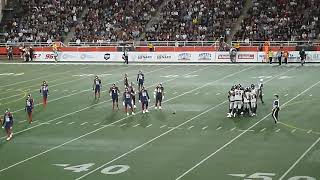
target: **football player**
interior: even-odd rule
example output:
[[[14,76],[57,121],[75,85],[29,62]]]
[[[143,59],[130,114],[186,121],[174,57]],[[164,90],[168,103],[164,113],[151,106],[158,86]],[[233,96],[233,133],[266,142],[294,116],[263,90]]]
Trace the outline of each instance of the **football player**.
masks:
[[[137,75],[138,88],[139,90],[140,91],[144,84],[144,75],[141,70],[140,70],[138,74]]]
[[[45,82],[47,81],[43,81],[43,82],[40,88],[40,93],[42,94],[43,98],[43,106],[46,107],[47,103],[47,99],[49,91],[48,86],[49,85]]]
[[[150,102],[150,98],[147,90],[142,86],[142,88],[139,94],[139,101],[142,105],[142,113],[146,113],[150,112],[148,110],[148,103]]]
[[[133,108],[136,108],[136,99],[135,95],[136,95],[134,87],[133,82],[131,82],[128,88],[128,90],[131,94],[132,96]]]
[[[251,92],[249,87],[247,87],[244,92],[243,101],[244,105],[243,103],[243,111],[245,115],[246,113],[250,116],[251,115],[250,102],[250,94]]]
[[[250,104],[252,113],[251,116],[255,116],[257,111],[257,97],[256,90],[254,84],[251,85],[250,100]]]
[[[228,93],[229,105],[229,112],[227,113],[227,117],[232,117],[232,113],[234,105],[234,98],[235,94],[234,92],[235,88],[233,85]]]
[[[95,76],[95,79],[93,81],[93,89],[95,93],[95,99],[97,99],[97,94],[99,99],[100,97],[100,92],[101,88],[102,84],[101,86],[101,81],[98,76]]]
[[[113,84],[109,91],[109,93],[112,98],[113,107],[113,111],[114,111],[115,105],[115,103],[117,108],[119,111],[118,101],[118,97],[120,93],[119,88],[114,84]]]
[[[156,89],[154,91],[154,97],[156,100],[155,105],[155,109],[160,108],[158,109],[162,109],[161,104],[162,106],[162,102],[164,98],[164,88],[161,83],[156,87]]]
[[[13,136],[12,128],[13,126],[13,115],[9,110],[8,108],[5,112],[4,116],[2,117],[4,118],[2,124],[2,128],[5,129],[7,135],[7,139],[5,140],[9,141]]]
[[[128,87],[129,87],[128,79],[128,75],[126,73],[124,76],[124,84],[125,88]]]
[[[259,97],[262,103],[263,104],[264,104],[263,97],[263,79],[260,79],[260,83],[259,81],[257,89],[257,94]]]
[[[235,94],[234,101],[235,99],[234,106],[233,113],[232,113],[235,118],[237,114],[238,116],[240,112],[241,112],[243,100],[243,96],[244,92],[242,88],[241,89],[241,85],[238,85],[236,89],[235,90]]]
[[[133,116],[134,115],[135,115],[132,104],[132,96],[128,89],[129,88],[125,88],[125,92],[123,94],[123,104],[125,107],[125,111],[127,114],[127,116],[129,116],[129,112],[128,108],[130,108]]]
[[[26,111],[28,115],[28,120],[30,125],[32,122],[32,114],[34,106],[34,102],[33,99],[29,93],[27,100],[26,98],[25,111]]]

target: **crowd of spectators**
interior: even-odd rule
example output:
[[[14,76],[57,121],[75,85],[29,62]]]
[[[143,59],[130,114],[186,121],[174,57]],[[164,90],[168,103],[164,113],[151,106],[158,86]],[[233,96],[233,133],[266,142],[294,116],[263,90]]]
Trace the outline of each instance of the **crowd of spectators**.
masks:
[[[8,22],[5,27],[6,31],[5,36],[7,42],[49,42],[62,40],[63,34],[67,34],[77,21],[78,17],[79,18],[85,4],[86,4],[86,0],[20,0],[22,7],[24,13],[22,17],[15,18]]]
[[[320,14],[320,0],[268,0],[264,1],[260,0],[253,0],[253,5],[249,11],[247,16],[241,24],[241,31],[240,29],[234,38],[235,39],[247,41],[262,41],[266,40],[271,41],[305,41],[317,39],[320,39],[320,24],[319,20]]]
[[[128,41],[135,40],[141,36],[145,29],[147,24],[150,20],[155,14],[158,8],[161,4],[163,0],[118,0],[96,0],[90,5],[83,21],[76,25],[76,32],[74,37],[72,40],[76,42],[95,42],[118,41]]]
[[[200,41],[204,40],[206,41],[211,40],[211,41],[219,39],[221,36],[225,37],[230,35],[232,26],[238,18],[244,5],[244,0],[236,0],[238,1],[230,0],[168,0],[162,9],[160,16],[159,22],[146,30],[146,36],[145,40],[154,40],[187,41]]]
[[[19,0],[24,13],[23,16],[14,18],[5,25],[5,38],[7,42],[42,42],[63,41],[63,36],[69,33],[71,28],[75,28],[75,33],[71,40],[78,43],[83,42],[105,42],[141,40],[150,41],[215,41],[228,38],[235,23],[241,15],[246,0],[124,0]],[[305,41],[309,40],[320,39],[320,24],[319,20],[320,14],[320,0],[252,0],[252,6],[249,10],[233,40],[258,41]],[[159,17],[147,27],[148,23],[156,14],[159,10]],[[82,13],[85,13],[80,22],[79,19]]]

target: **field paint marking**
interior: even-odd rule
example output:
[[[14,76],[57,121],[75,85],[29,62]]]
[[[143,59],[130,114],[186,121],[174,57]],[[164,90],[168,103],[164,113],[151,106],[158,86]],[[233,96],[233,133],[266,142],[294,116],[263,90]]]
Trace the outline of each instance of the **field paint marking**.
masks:
[[[152,126],[152,124],[149,124],[149,125],[145,127],[148,128]]]
[[[187,129],[190,130],[195,126],[191,126]]]
[[[79,125],[81,125],[82,126],[88,123],[89,122],[85,122]]]
[[[160,128],[160,129],[166,127],[168,125],[162,125]]]
[[[278,131],[279,133],[281,129],[277,129],[279,130],[274,131],[278,133]]]
[[[241,133],[237,136],[228,142],[226,143],[217,150],[209,155],[205,158],[203,159],[198,163],[192,167],[176,178],[176,180],[180,180],[182,178],[187,174],[199,166],[204,162],[206,161],[213,156],[228,146],[236,140],[238,139],[249,130],[253,128],[268,117],[269,116],[271,115],[271,112],[265,116],[254,124],[246,129],[245,131]],[[320,83],[320,81],[319,81],[312,85],[308,88],[301,92],[297,95],[286,102],[280,107],[284,106],[303,94],[308,91],[312,88]],[[318,139],[319,141],[320,139],[320,138]],[[280,180],[282,180],[281,178]]]
[[[96,126],[101,123],[99,122],[94,124]]]
[[[204,130],[208,128],[208,126],[206,126],[201,129]]]
[[[71,123],[67,123],[70,125],[76,123],[74,122],[69,122]]]
[[[221,94],[222,93],[218,93],[216,94],[217,96]]]
[[[179,92],[173,92],[173,94],[177,94]]]
[[[315,145],[318,145],[316,144],[320,141],[320,137],[304,152],[292,165],[293,166],[290,166],[288,170],[278,179],[280,180],[284,180],[282,179],[286,177],[284,176],[286,176],[291,172],[294,167],[295,169],[295,167],[306,155]]]
[[[99,131],[105,128],[106,127],[101,127],[92,131],[82,135],[78,137],[65,142],[57,146],[53,147],[35,155],[20,161],[9,166],[0,170],[0,172],[2,172],[28,161],[33,159],[37,157],[47,153],[65,145],[75,141],[82,138]],[[244,71],[246,71],[254,67],[255,66],[251,66],[249,67],[236,72],[223,77],[223,78],[218,79],[213,81],[209,83],[204,84],[204,85],[181,94],[180,94],[177,96],[171,98],[164,101],[164,103],[172,100],[182,96],[191,92],[193,92],[197,90],[207,86],[216,82],[235,75]],[[126,119],[131,116],[128,116],[109,124],[110,125],[120,122]],[[201,69],[199,69],[189,73],[187,74],[191,74],[195,72],[203,70],[208,68],[209,66],[206,67]],[[214,107],[220,106],[228,101],[224,101],[224,102]],[[68,114],[73,114],[81,111],[79,110],[77,111],[72,112],[74,113],[70,113]],[[107,101],[104,101],[94,105],[98,105],[103,103]],[[167,81],[171,81],[178,78],[174,78],[169,80]],[[170,132],[175,129],[170,129],[172,130],[167,131],[165,132]],[[91,107],[89,106],[89,107],[83,109],[87,109]],[[140,111],[136,114],[141,113],[141,111]],[[69,115],[64,115],[64,117],[68,116]],[[208,110],[204,112],[209,112]],[[17,134],[18,134],[18,132],[14,133]],[[188,121],[184,122],[187,123]],[[2,137],[5,138],[5,137],[6,136]],[[213,109],[208,109],[211,110]],[[22,130],[25,131],[27,130]],[[21,130],[20,133],[22,132]]]
[[[233,131],[237,128],[235,127],[231,129],[229,130],[232,131]]]
[[[284,95],[285,97],[289,95],[287,94]]]
[[[219,104],[214,106],[209,109],[206,110],[195,116],[180,124],[155,137],[144,143],[138,146],[123,154],[104,164],[89,172],[85,174],[80,177],[75,179],[75,180],[79,180],[82,179],[87,176],[101,169],[119,159],[126,156],[131,153],[147,145],[165,135],[179,128],[203,115],[224,104],[229,101],[224,101]]]
[[[88,106],[79,110],[69,113],[66,114],[53,119],[46,122],[52,122],[59,119],[72,115],[77,113],[91,108],[107,102],[111,101],[111,99],[109,100],[100,102],[96,104]],[[19,134],[21,133],[37,127],[41,126],[41,124],[38,124],[38,125],[27,128],[20,131],[15,132],[15,134]],[[205,67],[205,68],[198,69],[186,74],[191,74],[196,72],[201,71],[208,68],[209,67]],[[169,79],[165,81],[162,82],[169,82],[179,78],[172,78],[174,79]],[[168,102],[166,101],[171,100],[181,96],[182,95],[178,95],[178,96],[172,98],[165,101],[163,102]],[[0,138],[0,139],[4,139],[7,137],[5,136],[4,136]],[[15,112],[22,110],[24,110],[24,108],[16,111]],[[57,100],[63,98],[61,97],[59,98],[55,99]],[[37,106],[42,104],[38,104],[34,106]],[[157,83],[153,85],[152,86],[159,84]],[[68,95],[66,96],[71,96],[72,94]],[[161,69],[156,69],[158,70],[162,69],[160,68]],[[153,71],[148,72],[149,73]],[[90,89],[88,90],[93,90],[91,89]],[[50,102],[49,100],[48,102]]]
[[[2,87],[6,87],[18,84],[20,84],[31,81],[40,79],[44,79],[46,77],[55,75],[60,74],[64,74],[73,70],[68,70],[70,71],[66,71],[57,73],[53,73],[45,76],[41,76],[38,78],[33,78],[28,80],[22,81],[21,81],[14,83],[11,84],[11,83],[7,85],[3,85]],[[85,66],[87,67],[83,67],[77,70],[80,70],[85,69],[90,67]]]
[[[223,129],[222,128],[222,126],[221,126],[216,129],[217,130]]]
[[[122,127],[128,124],[126,123],[122,124],[118,127]]]
[[[241,132],[245,131],[247,130],[239,129],[237,130]],[[253,132],[256,130],[249,130],[247,131]]]
[[[132,127],[137,127],[141,124],[137,124]]]
[[[173,127],[169,126],[168,129],[173,129],[176,127]],[[176,129],[180,130],[184,130],[184,128],[176,128]]]
[[[312,131],[313,130],[310,130],[306,133],[310,134]]]
[[[197,95],[201,92],[196,92],[195,95]]]
[[[295,129],[294,129],[290,132],[293,133],[297,130]]]
[[[64,98],[79,94],[84,93],[82,92],[92,91],[92,88],[91,88],[89,89],[88,89],[74,93],[73,93],[63,96],[60,97],[55,99],[49,100],[48,103],[51,102],[58,101],[56,100],[64,99]],[[165,67],[158,69],[146,72],[144,73],[147,74],[157,71],[170,67],[171,66],[165,66]],[[24,109],[25,108],[20,108],[22,109],[19,109],[15,111],[13,111],[13,113],[20,112],[18,111],[23,111]],[[43,104],[41,103],[36,104],[34,105],[35,107]],[[101,93],[104,92],[110,91],[109,90],[108,88],[107,90],[101,91]],[[122,81],[122,79],[121,79],[116,82],[118,82]],[[105,84],[108,85],[110,84],[110,85],[114,83],[107,83],[109,84]],[[124,69],[124,68],[120,68],[116,70],[123,69]],[[171,80],[170,78],[169,82]],[[129,67],[124,67],[127,68]],[[83,79],[85,79],[84,77]],[[166,82],[165,80],[164,82]],[[50,87],[52,87],[51,85]]]
[[[63,121],[60,121],[54,124],[57,124],[55,125],[63,123]]]
[[[311,97],[312,97],[312,94],[308,95]]]
[[[262,132],[263,132],[267,129],[265,128],[264,128],[259,131]]]
[[[19,123],[24,123],[28,121],[25,120],[21,120],[23,121],[19,121]]]

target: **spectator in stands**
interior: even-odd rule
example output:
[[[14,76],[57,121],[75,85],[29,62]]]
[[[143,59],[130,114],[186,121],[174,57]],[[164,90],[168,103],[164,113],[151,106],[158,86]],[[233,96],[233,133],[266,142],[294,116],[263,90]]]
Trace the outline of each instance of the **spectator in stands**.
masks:
[[[268,53],[269,63],[272,64],[273,56],[273,52],[270,48]]]
[[[8,47],[7,48],[7,54],[9,62],[11,60],[13,60],[13,48],[14,47],[10,46]]]
[[[154,51],[154,46],[150,41],[148,44],[149,51],[152,52]]]

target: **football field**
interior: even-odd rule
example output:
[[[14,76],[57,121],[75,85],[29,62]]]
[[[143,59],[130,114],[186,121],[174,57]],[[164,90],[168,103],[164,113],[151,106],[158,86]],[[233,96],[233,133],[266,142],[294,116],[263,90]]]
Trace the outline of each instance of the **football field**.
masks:
[[[148,64],[125,65],[107,64],[88,65],[84,64],[10,64],[2,63],[0,67],[0,115],[9,107],[14,116],[14,138],[10,141],[6,141],[6,133],[1,129],[0,146],[0,180],[165,180],[253,180],[257,179],[272,180],[320,180],[320,66],[311,63],[303,67],[298,64],[284,66],[247,64],[243,65],[167,64],[152,65]],[[122,98],[119,99],[120,110],[113,112],[111,100],[108,91],[115,82],[123,93],[123,74],[127,73],[130,81],[136,83],[136,76],[140,69],[145,75],[145,85],[151,96],[150,113],[142,115],[140,105],[137,101],[136,116],[126,116],[122,104]],[[246,87],[258,83],[259,79],[264,79],[264,104],[258,101],[257,117],[245,117],[227,118],[228,105],[227,93],[234,84],[241,84]],[[165,89],[165,97],[162,110],[154,110],[153,90],[160,81]],[[27,94],[31,94],[35,100],[32,125],[27,124],[27,115],[24,109]],[[281,107],[278,124],[274,124],[271,114],[274,93],[279,95]],[[96,74],[102,79],[102,93],[100,100],[95,100],[92,88],[93,79]],[[48,104],[45,109],[42,105],[42,98],[39,91],[43,79],[49,84]]]

